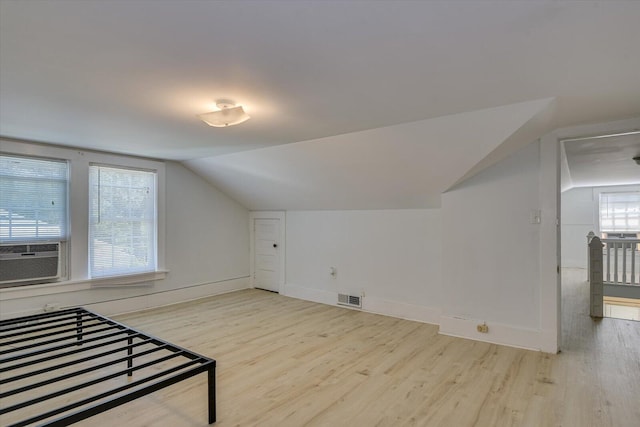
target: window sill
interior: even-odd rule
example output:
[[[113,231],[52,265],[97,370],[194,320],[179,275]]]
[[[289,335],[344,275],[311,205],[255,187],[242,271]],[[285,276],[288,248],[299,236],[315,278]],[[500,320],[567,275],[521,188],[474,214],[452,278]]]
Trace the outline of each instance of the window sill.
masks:
[[[159,270],[155,271],[134,274],[114,276],[110,276],[92,279],[89,280],[91,287],[101,288],[108,287],[116,287],[128,285],[148,286],[147,282],[166,279],[165,278],[168,272],[167,270]]]
[[[128,275],[114,276],[92,279],[76,280],[56,282],[36,285],[28,285],[5,288],[0,288],[0,300],[8,300],[48,295],[85,290],[114,287],[133,286],[150,286],[149,282],[165,279],[169,270],[159,270],[155,271]]]

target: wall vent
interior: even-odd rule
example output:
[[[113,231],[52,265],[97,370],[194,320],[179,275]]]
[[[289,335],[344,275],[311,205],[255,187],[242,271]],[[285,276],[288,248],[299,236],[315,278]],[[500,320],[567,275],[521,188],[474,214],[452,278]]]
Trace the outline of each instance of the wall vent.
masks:
[[[361,308],[362,307],[362,303],[361,296],[357,296],[345,294],[340,294],[339,292],[338,297],[338,305]]]
[[[14,283],[27,283],[53,281],[60,277],[60,265],[59,250],[60,244],[56,242],[54,243],[31,243],[7,245],[0,245],[0,287],[10,286]]]

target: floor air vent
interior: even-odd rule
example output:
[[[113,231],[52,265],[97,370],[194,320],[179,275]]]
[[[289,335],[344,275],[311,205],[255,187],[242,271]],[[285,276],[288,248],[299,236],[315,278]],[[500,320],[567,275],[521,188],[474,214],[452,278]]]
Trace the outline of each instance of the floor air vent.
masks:
[[[361,297],[359,296],[350,295],[346,294],[340,294],[339,292],[338,297],[338,304],[341,305],[360,308],[362,307]]]

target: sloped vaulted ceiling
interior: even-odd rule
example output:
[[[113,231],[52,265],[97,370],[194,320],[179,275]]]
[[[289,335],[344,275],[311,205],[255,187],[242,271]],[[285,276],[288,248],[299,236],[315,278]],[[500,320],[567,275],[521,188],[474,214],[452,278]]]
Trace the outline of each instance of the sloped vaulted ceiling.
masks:
[[[316,209],[369,209],[438,207],[440,202],[440,194],[460,180],[480,171],[478,164],[488,167],[535,138],[548,129],[549,123],[544,119],[553,105],[552,98],[446,116],[404,124],[263,149],[187,161],[186,165],[206,178],[250,209],[260,210],[277,209],[295,210]]]
[[[44,1],[0,0],[0,136],[4,137],[183,161],[252,209],[328,209],[420,207],[437,205],[439,194],[545,133],[551,111],[556,128],[624,119],[640,114],[640,54],[640,1],[474,0],[446,1],[299,1],[277,0],[219,1],[183,0],[151,1],[54,0]],[[239,126],[214,130],[196,118],[222,97],[241,103],[253,118]]]

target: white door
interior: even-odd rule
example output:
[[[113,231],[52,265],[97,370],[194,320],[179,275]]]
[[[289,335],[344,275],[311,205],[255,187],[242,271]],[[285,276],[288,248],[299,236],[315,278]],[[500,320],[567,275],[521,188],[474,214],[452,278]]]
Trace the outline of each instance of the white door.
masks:
[[[279,245],[280,227],[280,219],[254,219],[254,287],[276,292],[279,292],[280,276],[280,249]]]

